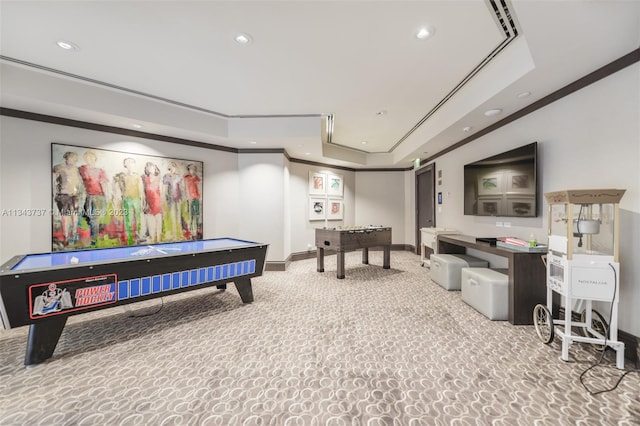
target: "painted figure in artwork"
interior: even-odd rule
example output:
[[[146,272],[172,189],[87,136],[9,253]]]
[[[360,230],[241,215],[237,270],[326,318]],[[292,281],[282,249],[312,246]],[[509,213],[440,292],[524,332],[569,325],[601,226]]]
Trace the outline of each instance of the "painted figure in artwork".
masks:
[[[197,168],[195,164],[192,163],[187,166],[187,173],[184,178],[189,211],[189,228],[191,239],[202,239],[201,220],[201,207],[200,203],[201,185],[201,180],[197,173]]]
[[[123,160],[123,164],[125,171],[117,174],[114,179],[115,181],[116,192],[119,197],[114,195],[114,204],[121,204],[121,208],[124,214],[124,218],[126,241],[126,245],[133,245],[139,242],[146,232],[144,222],[142,219],[142,207],[144,194],[144,190],[141,177],[135,170],[136,164],[135,159],[128,157]]]
[[[184,191],[183,178],[179,171],[176,161],[171,161],[167,166],[168,173],[165,174],[162,181],[163,185],[165,201],[167,208],[167,212],[164,219],[166,224],[166,230],[168,238],[175,241],[182,239],[181,210],[182,203],[184,199]]]
[[[142,177],[144,192],[144,200],[143,211],[145,216],[148,234],[151,243],[161,242],[162,238],[162,209],[161,186],[160,170],[158,166],[151,162],[146,162],[144,173]]]
[[[53,190],[55,203],[61,216],[62,234],[62,244],[66,246],[70,243],[75,242],[78,238],[77,230],[78,224],[78,217],[80,200],[84,192],[84,186],[77,166],[78,156],[76,152],[68,151],[63,156],[64,162],[53,166]]]
[[[331,178],[330,186],[332,190],[337,191],[339,191],[340,190],[341,182],[339,178]]]
[[[87,150],[83,156],[84,164],[79,167],[79,172],[83,182],[86,193],[84,205],[83,216],[89,225],[91,230],[91,236],[93,242],[97,241],[100,231],[100,222],[106,214],[107,204],[107,200],[109,196],[109,180],[104,169],[96,166],[97,156],[93,150]]]
[[[324,180],[322,176],[314,176],[313,179],[313,188],[316,190],[324,191]]]

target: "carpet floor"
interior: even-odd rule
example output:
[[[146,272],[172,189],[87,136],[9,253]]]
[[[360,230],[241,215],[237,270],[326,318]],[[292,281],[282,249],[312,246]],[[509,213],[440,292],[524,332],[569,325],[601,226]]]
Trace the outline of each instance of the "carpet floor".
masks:
[[[606,353],[602,364],[587,372],[581,385],[580,375],[601,357],[590,345],[572,344],[569,363],[561,361],[559,340],[547,346],[538,339],[533,326],[514,326],[505,321],[490,321],[460,300],[460,292],[445,290],[430,280],[429,269],[421,267],[418,255],[407,252],[391,252],[391,269],[382,269],[382,252],[370,251],[368,266],[360,264],[360,252],[346,254],[346,279],[336,279],[336,255],[325,257],[325,273],[315,272],[315,258],[293,262],[285,272],[268,272],[253,281],[254,303],[243,305],[233,285],[226,291],[207,288],[131,305],[70,317],[52,359],[31,369],[23,366],[28,327],[0,332],[0,425],[210,425],[363,426],[396,425],[640,425],[640,373],[628,373],[613,391],[593,395],[600,390],[614,387],[622,372],[615,368],[614,353]]]

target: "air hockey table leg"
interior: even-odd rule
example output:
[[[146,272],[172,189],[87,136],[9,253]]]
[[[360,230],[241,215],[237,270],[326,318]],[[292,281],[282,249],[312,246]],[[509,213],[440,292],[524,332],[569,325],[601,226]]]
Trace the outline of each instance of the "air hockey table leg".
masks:
[[[238,279],[234,281],[237,290],[240,296],[243,303],[250,303],[254,301],[251,283],[251,279]]]
[[[25,359],[25,366],[29,366],[41,363],[52,357],[54,351],[58,342],[67,320],[66,316],[46,319],[30,325],[29,330]]]

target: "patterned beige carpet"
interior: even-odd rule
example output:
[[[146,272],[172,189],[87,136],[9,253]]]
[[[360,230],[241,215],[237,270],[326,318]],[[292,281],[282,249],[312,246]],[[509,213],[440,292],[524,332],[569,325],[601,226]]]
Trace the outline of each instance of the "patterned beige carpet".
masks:
[[[346,254],[346,280],[335,279],[336,256],[326,257],[326,273],[315,273],[315,258],[292,263],[286,272],[269,272],[254,281],[255,303],[243,305],[232,284],[226,292],[206,289],[132,305],[131,313],[119,307],[71,318],[51,361],[27,370],[23,365],[27,327],[0,333],[0,425],[334,425],[367,426],[390,425],[640,425],[640,374],[629,373],[614,391],[593,396],[580,384],[579,375],[600,356],[588,346],[572,345],[570,362],[561,361],[558,341],[548,346],[539,341],[532,326],[513,326],[506,322],[491,322],[461,301],[459,292],[448,292],[430,281],[428,269],[420,267],[419,256],[406,252],[392,252],[390,270],[382,270],[382,252],[370,252],[370,267],[360,264],[360,253]],[[613,356],[606,355],[604,365],[589,371],[584,380],[593,391],[613,386],[622,372],[614,368]]]

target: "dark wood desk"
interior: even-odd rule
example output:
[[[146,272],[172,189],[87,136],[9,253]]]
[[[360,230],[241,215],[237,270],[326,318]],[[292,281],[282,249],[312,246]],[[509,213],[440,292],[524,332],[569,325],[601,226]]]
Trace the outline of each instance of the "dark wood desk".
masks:
[[[345,270],[344,266],[345,252],[358,249],[362,249],[362,264],[368,264],[368,248],[381,246],[383,249],[383,269],[390,269],[391,227],[368,227],[348,230],[342,229],[316,229],[315,241],[317,249],[317,272],[324,272],[324,253],[325,249],[337,251],[337,278],[341,279],[345,278]]]
[[[464,254],[468,248],[504,257],[508,259],[508,319],[511,324],[518,325],[528,325],[533,324],[533,310],[535,305],[539,303],[546,304],[546,269],[541,256],[545,253],[533,253],[507,248],[491,246],[487,243],[477,242],[475,237],[463,235],[438,235],[438,253]]]

